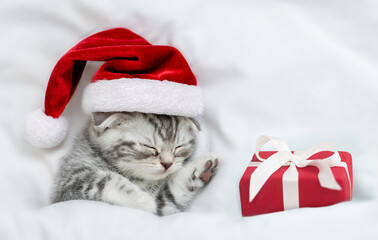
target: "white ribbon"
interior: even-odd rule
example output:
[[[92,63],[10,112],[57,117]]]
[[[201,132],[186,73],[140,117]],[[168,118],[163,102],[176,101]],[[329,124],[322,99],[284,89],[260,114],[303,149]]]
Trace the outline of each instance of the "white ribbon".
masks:
[[[306,152],[302,154],[297,153],[293,154],[286,143],[282,139],[268,136],[260,136],[256,142],[255,153],[260,162],[251,162],[249,166],[258,166],[252,174],[250,178],[249,201],[251,202],[256,196],[270,176],[282,166],[289,166],[282,179],[283,183],[283,195],[284,209],[286,210],[299,207],[298,173],[297,168],[303,168],[309,166],[313,166],[319,168],[318,178],[320,185],[324,188],[336,190],[343,190],[337,182],[332,172],[331,167],[340,166],[345,168],[350,182],[349,174],[346,163],[342,162],[339,153],[334,145],[327,143],[321,143],[316,145]],[[270,141],[272,142],[278,151],[266,159],[263,159],[260,155],[261,148]],[[311,156],[322,151],[327,151],[332,152],[332,155],[326,158],[309,160],[307,159]]]

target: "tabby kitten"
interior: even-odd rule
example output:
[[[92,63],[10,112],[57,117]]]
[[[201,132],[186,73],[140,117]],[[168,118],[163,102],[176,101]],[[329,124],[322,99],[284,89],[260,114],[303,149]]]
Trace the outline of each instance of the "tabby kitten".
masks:
[[[188,160],[195,147],[195,133],[199,130],[199,126],[194,120],[184,117],[137,113],[123,113],[94,113],[90,122],[86,128],[76,141],[72,151],[63,161],[56,179],[56,187],[52,202],[58,202],[77,199],[95,200],[123,206],[137,208],[159,215],[166,215],[184,211],[190,202],[203,188],[210,180],[216,171],[218,163],[217,157],[211,153],[205,154],[195,160]]]

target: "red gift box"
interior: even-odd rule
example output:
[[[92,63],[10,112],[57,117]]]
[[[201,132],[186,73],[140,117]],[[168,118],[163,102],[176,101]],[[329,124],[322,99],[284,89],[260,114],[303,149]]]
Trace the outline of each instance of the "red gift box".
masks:
[[[262,163],[255,153],[249,166],[244,173],[239,184],[242,215],[249,216],[280,211],[286,210],[291,208],[316,207],[326,206],[345,201],[351,200],[353,187],[352,162],[352,156],[347,152],[343,152],[319,151],[305,159],[309,161],[316,159],[318,161],[326,160],[333,154],[340,156],[339,163],[335,166],[330,167],[330,171],[337,183],[342,188],[337,190],[327,188],[321,185],[321,181],[324,174],[319,174],[319,170],[317,166],[294,167],[298,173],[294,178],[287,179],[286,183],[283,182],[284,174],[290,169],[288,164],[281,166],[269,176],[265,182],[263,182],[261,187],[253,197],[250,191],[256,181],[251,180],[251,176]],[[268,159],[278,152],[276,151],[267,151],[263,152],[257,151],[261,160]],[[293,184],[297,188],[294,192],[285,190]],[[294,205],[286,207],[288,200],[294,201]],[[262,175],[257,173],[259,175],[254,178],[261,182],[260,179]],[[259,147],[261,148],[268,141],[266,141]]]

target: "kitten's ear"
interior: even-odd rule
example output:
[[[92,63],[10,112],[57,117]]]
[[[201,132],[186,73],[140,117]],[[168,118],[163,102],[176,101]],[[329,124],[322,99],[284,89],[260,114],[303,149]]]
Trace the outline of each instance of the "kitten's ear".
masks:
[[[99,134],[105,133],[104,132],[108,129],[114,127],[120,124],[128,118],[126,114],[120,113],[108,112],[110,113],[102,112],[97,112],[92,114],[92,120],[95,132]]]
[[[112,112],[96,112],[91,114],[93,115],[91,116],[93,124],[95,125],[93,126],[98,126],[114,113]]]
[[[198,132],[199,131],[201,131],[201,128],[199,123],[196,119],[192,118],[188,118],[191,123],[194,130]]]

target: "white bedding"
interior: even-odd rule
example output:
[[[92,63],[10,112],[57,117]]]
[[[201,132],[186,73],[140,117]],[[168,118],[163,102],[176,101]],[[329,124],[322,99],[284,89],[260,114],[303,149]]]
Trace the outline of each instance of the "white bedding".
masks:
[[[378,53],[378,1],[373,1],[202,1],[77,1],[17,1],[0,1],[0,82],[0,239],[166,239],[378,239]],[[74,201],[50,205],[48,201],[53,176],[59,164],[59,158],[69,151],[73,138],[87,120],[80,107],[83,88],[99,64],[88,64],[78,90],[64,114],[70,119],[71,126],[68,140],[60,147],[50,150],[35,149],[24,142],[22,135],[23,120],[27,114],[42,105],[46,85],[52,69],[60,56],[83,37],[100,30],[119,26],[126,27],[141,35],[154,44],[169,44],[178,48],[186,57],[205,92],[206,108],[199,150],[217,152],[222,157],[219,173],[206,190],[196,199],[188,212],[166,217],[157,217],[138,210],[114,206],[98,202]],[[239,200],[238,183],[252,155],[256,138],[263,134],[285,138],[293,150],[304,150],[319,142],[326,141],[334,143],[339,149],[348,151],[353,155],[354,181],[354,194],[353,201],[322,208],[300,209],[246,218],[241,217]]]

